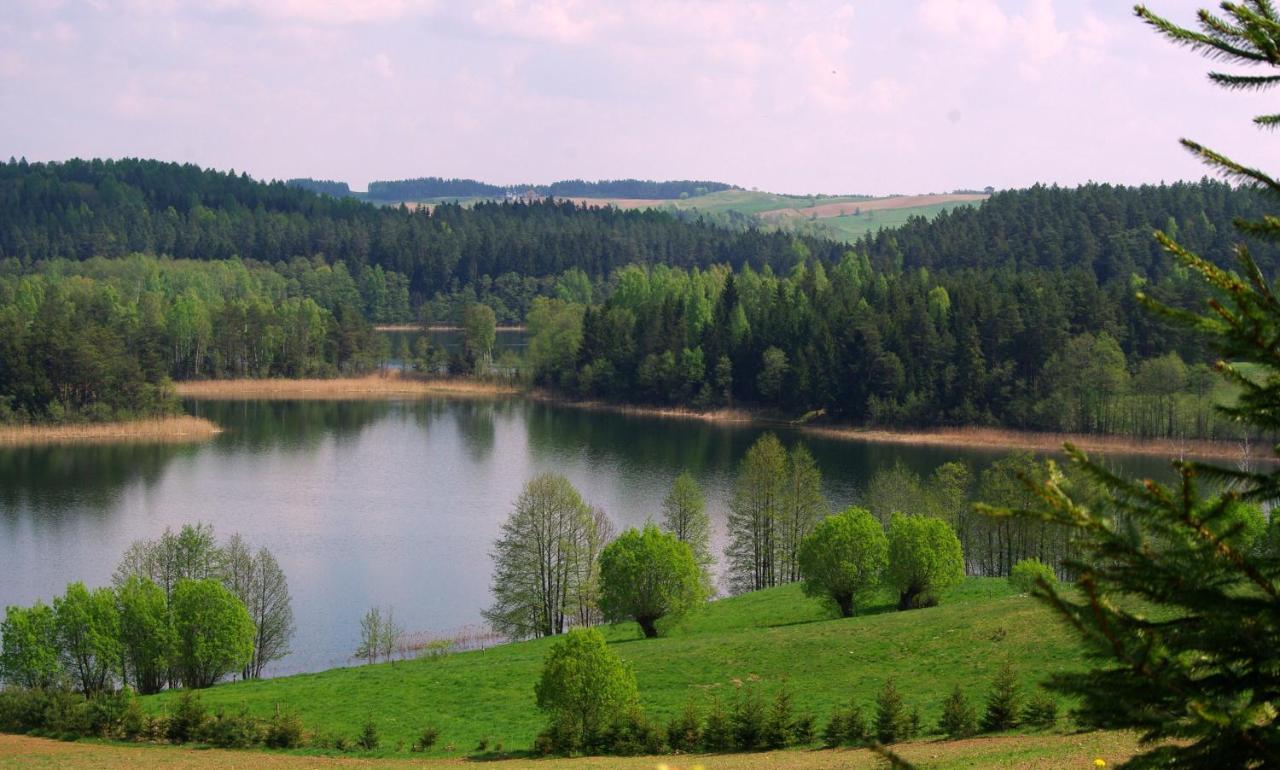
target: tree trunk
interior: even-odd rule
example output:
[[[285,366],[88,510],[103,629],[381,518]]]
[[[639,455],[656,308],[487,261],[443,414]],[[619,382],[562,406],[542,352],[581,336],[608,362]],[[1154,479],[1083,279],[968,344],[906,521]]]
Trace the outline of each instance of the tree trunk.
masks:
[[[658,634],[656,627],[656,622],[657,618],[649,617],[638,617],[637,621],[641,627],[645,638],[656,638]]]
[[[850,593],[849,595],[844,595],[836,596],[835,599],[840,611],[841,617],[853,617],[853,598]]]

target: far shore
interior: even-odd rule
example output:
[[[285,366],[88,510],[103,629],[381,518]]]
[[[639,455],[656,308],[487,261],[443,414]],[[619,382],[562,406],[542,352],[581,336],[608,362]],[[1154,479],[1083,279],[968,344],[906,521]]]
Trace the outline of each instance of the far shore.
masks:
[[[171,417],[107,423],[82,423],[51,425],[24,425],[0,426],[0,446],[8,447],[45,444],[137,442],[148,443],[175,443],[205,441],[222,431],[215,424],[203,418],[182,415]]]
[[[377,332],[455,332],[462,331],[464,327],[453,325],[429,325],[425,327],[419,324],[405,324],[379,324],[374,327]],[[528,328],[523,325],[497,325],[494,330],[501,332],[524,332]]]
[[[211,400],[353,400],[442,397],[455,398],[484,398],[526,396],[532,400],[577,409],[729,425],[776,426],[831,439],[920,446],[957,447],[996,451],[1024,450],[1042,453],[1060,453],[1067,442],[1088,453],[1144,455],[1171,458],[1240,460],[1244,453],[1242,442],[1223,440],[1142,439],[1137,437],[1026,431],[988,427],[947,427],[897,430],[825,423],[807,423],[744,408],[724,408],[709,410],[566,399],[541,389],[529,391],[513,385],[464,378],[422,379],[392,373],[354,378],[320,379],[254,379],[187,381],[174,383],[180,397]],[[1275,462],[1266,443],[1254,442],[1250,447],[1250,460]]]
[[[353,378],[319,379],[249,379],[186,381],[174,383],[179,397],[212,400],[357,400],[440,396],[461,397],[493,397],[518,395],[521,389],[513,386],[467,379],[415,379],[388,374]]]
[[[779,426],[830,439],[919,446],[960,447],[995,451],[1024,450],[1042,453],[1061,453],[1066,442],[1087,453],[1144,455],[1170,458],[1240,460],[1244,454],[1243,443],[1238,441],[1190,439],[1146,439],[1128,436],[1080,434],[1028,431],[991,427],[948,427],[913,429],[884,429],[835,424],[813,424],[777,417],[747,409],[723,408],[703,411],[678,407],[647,406],[590,400],[566,400],[544,392],[536,391],[530,395],[534,399],[567,407],[623,414],[701,421],[710,423]],[[1274,462],[1280,459],[1268,453],[1269,445],[1254,441],[1249,450],[1250,460]]]

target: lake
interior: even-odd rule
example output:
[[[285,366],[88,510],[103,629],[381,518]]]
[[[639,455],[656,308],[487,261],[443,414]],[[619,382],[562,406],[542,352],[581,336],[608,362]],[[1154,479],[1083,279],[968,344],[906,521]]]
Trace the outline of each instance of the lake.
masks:
[[[267,546],[277,557],[290,582],[297,627],[292,654],[269,670],[276,675],[346,665],[357,643],[360,617],[371,605],[393,606],[397,620],[411,632],[447,633],[480,623],[480,609],[489,603],[490,547],[526,479],[543,472],[564,473],[591,503],[602,505],[618,529],[659,519],[661,501],[679,471],[690,469],[705,487],[717,553],[724,546],[724,523],[736,465],[762,428],[604,413],[512,399],[476,401],[432,400],[393,402],[191,402],[187,410],[218,422],[226,431],[207,443],[181,446],[128,444],[0,449],[0,605],[48,601],[71,581],[105,586],[129,542],[198,521],[212,523],[221,539],[239,531],[252,547]],[[814,438],[784,429],[778,432],[786,445],[804,439],[823,470],[826,495],[836,508],[858,500],[859,490],[876,470],[901,461],[923,475],[947,460],[964,459],[979,469],[1000,455],[991,451],[867,443]],[[1158,459],[1135,457],[1120,461],[1126,471],[1158,474],[1168,464]]]

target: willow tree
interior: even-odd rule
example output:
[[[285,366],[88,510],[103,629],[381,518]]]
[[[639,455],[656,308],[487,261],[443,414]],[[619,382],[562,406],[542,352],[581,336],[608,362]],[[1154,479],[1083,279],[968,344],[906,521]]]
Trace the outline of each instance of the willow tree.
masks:
[[[563,633],[577,614],[577,599],[581,596],[585,562],[590,560],[593,543],[599,544],[599,522],[566,477],[545,473],[529,481],[523,489],[494,546],[494,569],[492,581],[493,604],[482,613],[494,630],[511,638],[541,637]]]
[[[1078,575],[1075,589],[1066,593],[1042,580],[1034,592],[1078,631],[1096,665],[1084,671],[1054,675],[1051,686],[1076,698],[1078,720],[1093,726],[1139,730],[1146,750],[1124,765],[1130,768],[1280,767],[1280,560],[1272,550],[1240,547],[1234,511],[1241,500],[1268,508],[1280,503],[1280,467],[1257,471],[1179,461],[1174,485],[1123,478],[1068,445],[1069,461],[1107,491],[1095,502],[1082,502],[1052,464],[1046,481],[1028,480],[1038,499],[1025,509],[986,509],[995,515],[1044,520],[1070,529],[1080,550],[1069,566]],[[1240,272],[1223,269],[1180,245],[1170,234],[1156,233],[1160,244],[1189,271],[1201,275],[1211,289],[1207,312],[1168,308],[1138,295],[1149,306],[1201,333],[1222,357],[1216,368],[1240,391],[1236,402],[1221,411],[1251,430],[1275,436],[1280,429],[1280,300],[1243,243],[1235,248]],[[1269,0],[1223,3],[1221,16],[1199,11],[1199,30],[1185,29],[1138,6],[1137,15],[1169,39],[1219,60],[1269,68],[1264,74],[1211,73],[1212,82],[1232,90],[1261,90],[1280,83],[1280,18]],[[1274,208],[1280,200],[1280,180],[1185,139],[1184,146],[1228,178],[1259,189]],[[1280,243],[1280,211],[1257,220],[1236,222],[1240,235]],[[1201,478],[1226,484],[1227,492],[1207,497],[1198,491]],[[1255,118],[1260,127],[1280,126],[1280,114]]]

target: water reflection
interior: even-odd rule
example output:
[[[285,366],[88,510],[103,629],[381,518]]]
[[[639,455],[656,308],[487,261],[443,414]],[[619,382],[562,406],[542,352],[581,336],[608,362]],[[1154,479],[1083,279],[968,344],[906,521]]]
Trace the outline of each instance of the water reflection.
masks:
[[[688,468],[706,489],[715,551],[725,544],[724,525],[738,461],[762,431],[758,426],[723,425],[587,411],[513,399],[321,402],[190,402],[188,408],[226,428],[215,440],[197,445],[88,445],[0,450],[0,564],[5,564],[0,606],[50,598],[72,580],[104,585],[128,542],[197,520],[211,522],[223,536],[239,531],[249,542],[272,549],[290,579],[298,628],[293,655],[274,671],[313,670],[344,663],[355,645],[360,615],[371,605],[394,605],[398,619],[413,632],[443,632],[476,623],[489,598],[490,547],[525,480],[540,472],[563,473],[621,529],[656,517],[673,477]],[[998,452],[858,443],[804,437],[822,470],[832,506],[849,505],[875,470],[900,462],[924,476],[950,459],[968,461],[978,473]],[[1149,458],[1124,460],[1126,472],[1161,473],[1168,463]],[[785,445],[803,438],[793,430],[777,429]]]

